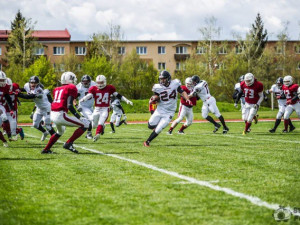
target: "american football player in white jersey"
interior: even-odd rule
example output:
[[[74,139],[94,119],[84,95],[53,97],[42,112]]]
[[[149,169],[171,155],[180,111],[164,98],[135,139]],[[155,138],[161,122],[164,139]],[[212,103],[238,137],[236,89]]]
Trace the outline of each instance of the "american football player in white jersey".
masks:
[[[269,130],[270,133],[274,133],[281,122],[281,118],[282,118],[285,112],[285,109],[287,105],[286,101],[286,97],[282,89],[283,83],[283,79],[284,78],[280,77],[276,80],[276,83],[271,86],[270,90],[267,91],[270,93],[274,93],[276,98],[278,102],[278,107],[279,109],[277,114],[275,123],[273,128]],[[289,117],[289,132],[293,131],[295,128],[292,123]]]
[[[223,117],[220,113],[218,108],[216,104],[216,101],[214,97],[210,95],[210,93],[207,82],[203,80],[200,80],[200,76],[195,75],[191,77],[193,78],[192,79],[194,86],[193,92],[188,96],[190,97],[197,96],[203,101],[202,112],[202,117],[204,118],[213,124],[214,124],[215,128],[213,132],[217,132],[221,125],[215,121],[212,117],[208,115],[209,112],[213,113],[219,119],[223,126],[223,134],[226,134],[229,130],[229,129],[226,125],[225,121]]]
[[[237,98],[238,92],[239,94],[241,87],[240,89],[240,84],[244,79],[244,75],[243,75],[239,77],[239,82],[235,84],[234,89],[233,99],[235,100]],[[241,108],[242,110],[245,106],[245,97],[244,95],[240,98],[241,104]]]
[[[91,122],[89,128],[88,127],[86,138],[91,139],[93,139],[92,132],[93,111],[94,101],[93,97],[86,101],[82,102],[80,101],[84,96],[88,94],[89,87],[96,86],[96,82],[92,81],[91,77],[89,75],[85,75],[81,78],[81,82],[80,83],[76,85],[78,92],[79,96],[78,97],[79,103],[77,107],[77,110],[86,118]]]
[[[44,134],[42,136],[40,141],[44,141],[46,137],[50,133],[52,136],[55,132],[51,124],[50,115],[52,99],[50,92],[46,88],[45,91],[40,83],[40,79],[36,76],[32,76],[31,78],[30,76],[29,82],[24,85],[24,88],[28,95],[29,94],[34,94],[40,97],[32,99],[35,103],[36,110],[33,115],[33,126]],[[42,119],[45,122],[46,128],[45,130],[41,123]]]
[[[123,124],[127,125],[126,119],[127,119],[125,112],[121,104],[120,99],[116,98],[115,96],[111,96],[111,107],[113,111],[112,116],[111,114],[110,124],[112,131],[111,133],[115,133],[114,123],[114,121],[117,128]],[[123,115],[123,120],[121,120],[121,119]]]
[[[149,137],[144,143],[144,147],[149,147],[152,140],[157,137],[160,132],[169,124],[173,117],[175,113],[177,106],[177,92],[181,94],[184,98],[188,104],[192,105],[186,92],[182,90],[180,81],[177,79],[171,81],[171,76],[168,71],[162,70],[159,75],[159,84],[155,84],[152,89],[154,95],[150,99],[150,103],[158,101],[157,108],[150,118],[148,122],[148,128],[154,130]]]

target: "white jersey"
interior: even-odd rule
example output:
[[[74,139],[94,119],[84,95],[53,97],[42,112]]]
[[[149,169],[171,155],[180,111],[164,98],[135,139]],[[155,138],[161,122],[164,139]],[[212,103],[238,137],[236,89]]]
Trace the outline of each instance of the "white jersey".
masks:
[[[157,108],[156,111],[158,111],[160,113],[175,113],[177,106],[177,92],[178,86],[179,88],[181,84],[179,80],[177,79],[173,80],[171,80],[170,85],[167,87],[163,85],[159,84],[155,84],[152,89],[153,92],[158,94],[160,98],[160,100],[157,104]]]
[[[205,101],[211,97],[207,82],[203,80],[195,86],[193,90],[193,93],[196,93],[199,98],[204,102]]]
[[[241,89],[240,86],[240,82],[239,82],[235,84],[234,90],[237,90],[239,93]],[[241,99],[240,97],[240,99],[242,104],[245,104],[245,97],[243,92]]]
[[[34,90],[31,90],[29,82],[24,85],[24,89],[26,90],[27,94],[35,94],[39,95],[41,94],[43,95],[42,98],[34,98],[33,101],[34,101],[37,108],[43,110],[48,110],[51,106],[51,105],[47,97],[48,93],[49,95],[49,90],[47,89],[44,90],[40,85],[37,85]]]
[[[122,110],[117,106],[120,106],[121,105],[120,101],[117,97],[111,104],[112,108],[114,113],[118,114],[122,114]]]
[[[78,92],[81,95],[78,98],[78,100],[82,99],[88,92],[89,88],[93,86],[96,86],[96,83],[93,81],[91,81],[90,86],[87,88],[82,85],[82,83],[80,83],[76,85]],[[92,98],[84,102],[82,102],[79,104],[81,107],[92,108],[94,104],[94,99],[92,96]]]
[[[285,105],[286,103],[286,98],[284,94],[284,91],[277,86],[279,85],[273,84],[271,88],[271,90],[274,94],[276,97],[278,101],[278,104],[281,105]],[[280,96],[280,98],[277,97]]]

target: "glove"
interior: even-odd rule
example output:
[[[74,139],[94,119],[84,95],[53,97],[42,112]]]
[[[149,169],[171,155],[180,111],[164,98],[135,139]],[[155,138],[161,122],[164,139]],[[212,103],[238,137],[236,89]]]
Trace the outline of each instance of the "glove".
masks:
[[[131,105],[132,107],[133,105],[133,103],[129,100],[127,100],[126,103]]]
[[[256,103],[254,107],[257,111],[258,110],[260,106],[257,104]]]
[[[123,119],[126,120],[127,118],[127,117],[124,113],[123,115]]]
[[[30,118],[32,121],[33,119],[33,117],[34,113],[31,113]]]
[[[266,94],[270,94],[269,90],[266,90],[265,92]]]
[[[288,105],[292,103],[292,99],[288,99],[286,102],[287,106]]]
[[[15,118],[15,114],[13,110],[10,111],[10,116],[13,118]]]
[[[238,108],[238,104],[236,103],[234,103],[234,107],[237,108]]]

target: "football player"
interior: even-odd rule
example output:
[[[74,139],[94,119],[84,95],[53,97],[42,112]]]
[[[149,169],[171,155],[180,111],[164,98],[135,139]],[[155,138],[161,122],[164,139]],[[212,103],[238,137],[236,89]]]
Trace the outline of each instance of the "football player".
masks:
[[[44,89],[40,83],[40,79],[36,76],[32,76],[31,78],[30,76],[29,82],[24,85],[24,88],[28,95],[29,94],[34,94],[38,96],[39,97],[32,100],[35,102],[35,111],[33,114],[33,124],[34,128],[35,128],[43,133],[40,141],[44,141],[49,134],[50,132],[51,136],[56,133],[55,132],[51,124],[50,115],[51,108],[51,104],[53,101],[50,93],[48,89]],[[46,129],[42,126],[41,121],[45,121]]]
[[[210,93],[207,82],[204,80],[200,80],[200,77],[196,75],[195,74],[192,78],[193,83],[194,87],[193,90],[189,96],[189,97],[196,96],[203,101],[202,110],[202,117],[204,118],[213,124],[215,128],[213,131],[215,134],[221,126],[219,123],[215,122],[215,121],[212,117],[208,115],[209,112],[213,113],[219,119],[222,124],[223,128],[223,134],[224,134],[228,133],[229,129],[226,125],[225,121],[218,108],[216,104],[216,100],[215,99]]]
[[[159,75],[159,84],[155,84],[152,89],[154,95],[150,99],[150,103],[154,102],[158,102],[157,108],[150,118],[148,122],[148,128],[153,130],[148,139],[144,143],[144,147],[149,147],[152,140],[157,137],[160,132],[169,124],[173,117],[175,113],[177,106],[177,92],[180,93],[189,105],[193,105],[189,98],[186,92],[181,88],[181,82],[177,79],[171,81],[171,76],[168,71],[162,70]]]
[[[56,133],[51,136],[48,143],[41,153],[43,154],[52,153],[51,148],[63,134],[65,131],[65,126],[72,127],[78,127],[73,134],[62,147],[74,153],[78,153],[78,151],[74,148],[73,143],[78,138],[86,131],[90,124],[90,122],[85,117],[81,117],[75,109],[73,103],[74,99],[76,99],[78,95],[77,89],[75,85],[77,80],[76,75],[73,73],[68,71],[63,73],[61,77],[61,82],[62,86],[58,87],[53,90],[53,94],[54,98],[51,107],[50,120],[55,124],[57,129]],[[69,110],[74,116],[74,117],[67,115]]]
[[[115,122],[116,127],[118,127],[122,125],[124,123],[126,125],[127,125],[126,121],[127,117],[126,118],[125,112],[123,108],[119,99],[112,95],[111,98],[111,105],[113,112],[111,116],[110,122],[111,130],[112,128],[112,133],[115,133],[114,122]],[[121,120],[121,119],[123,115],[123,120]]]
[[[276,80],[276,83],[272,85],[270,91],[269,89],[268,93],[274,93],[276,98],[278,102],[278,107],[279,109],[276,118],[275,124],[273,128],[269,130],[269,132],[274,133],[281,122],[281,118],[283,117],[285,111],[286,105],[286,97],[282,89],[283,83],[283,79],[284,78],[280,77]],[[292,123],[290,119],[289,120],[289,125],[290,129],[289,130],[290,132],[294,130],[295,128]]]
[[[178,118],[175,120],[173,122],[167,133],[171,135],[173,130],[177,125],[179,123],[183,120],[184,116],[186,118],[186,122],[182,125],[178,132],[178,134],[184,134],[184,130],[193,123],[193,106],[195,106],[197,101],[197,98],[195,97],[191,97],[190,100],[192,103],[192,105],[188,104],[186,100],[181,95],[180,105],[179,107]],[[191,76],[185,79],[185,85],[182,85],[181,88],[189,95],[193,90],[193,84]]]
[[[245,97],[245,106],[243,110],[242,111],[242,118],[245,122],[245,130],[243,131],[243,135],[244,135],[250,132],[250,127],[254,118],[255,114],[256,115],[260,105],[264,98],[263,91],[263,84],[255,79],[254,75],[251,73],[247,73],[244,78],[244,80],[241,84],[241,89],[237,97],[234,105],[235,105],[236,108],[238,102],[244,93]]]
[[[133,105],[133,103],[123,96],[118,93],[113,85],[107,84],[105,75],[98,75],[96,78],[96,86],[92,86],[89,90],[87,95],[80,100],[79,103],[84,102],[92,98],[93,97],[94,98],[95,106],[93,114],[93,127],[97,126],[96,131],[96,133],[93,139],[94,143],[95,142],[100,138],[100,134],[102,134],[103,133],[105,121],[107,120],[109,114],[110,102],[110,96],[112,95],[127,103],[128,104]]]
[[[239,93],[241,88],[240,89],[240,84],[244,79],[244,75],[243,75],[239,77],[239,82],[235,84],[233,97],[234,101],[237,97],[238,93]],[[241,109],[243,109],[245,105],[245,97],[243,94],[241,98],[240,97],[241,105]]]
[[[92,133],[92,129],[93,113],[94,99],[92,98],[84,102],[79,102],[79,103],[77,109],[81,114],[91,122],[89,128],[88,127],[86,138],[91,139],[93,139]],[[89,88],[96,85],[96,84],[91,78],[89,75],[85,75],[81,78],[81,82],[76,86],[78,91],[79,96],[78,97],[79,101],[86,95],[88,94],[88,92]]]
[[[292,76],[288,75],[284,77],[283,82],[282,90],[283,90],[287,100],[286,103],[287,105],[285,109],[284,116],[284,128],[283,132],[286,133],[288,132],[289,119],[291,114],[294,112],[292,111],[296,111],[297,114],[300,119],[300,107],[299,98],[297,92],[299,85],[297,84],[293,84],[293,80]]]

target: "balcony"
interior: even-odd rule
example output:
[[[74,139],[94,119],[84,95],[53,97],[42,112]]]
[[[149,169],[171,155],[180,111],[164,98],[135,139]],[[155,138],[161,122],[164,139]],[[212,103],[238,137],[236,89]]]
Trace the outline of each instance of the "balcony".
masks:
[[[184,61],[190,57],[190,54],[174,54],[174,57],[176,61]]]

